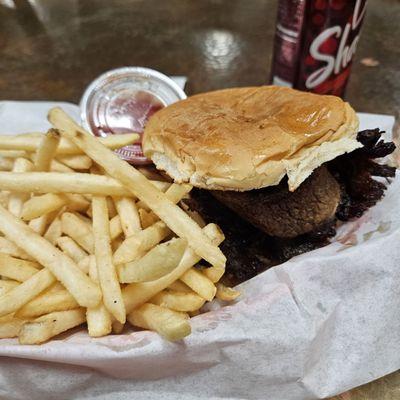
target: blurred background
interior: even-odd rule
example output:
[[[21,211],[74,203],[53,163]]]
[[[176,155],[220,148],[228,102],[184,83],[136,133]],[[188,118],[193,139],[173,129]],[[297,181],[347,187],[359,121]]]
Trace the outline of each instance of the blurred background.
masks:
[[[85,87],[102,72],[117,67],[129,65],[150,67],[171,75],[184,75],[188,77],[186,92],[190,94],[224,87],[265,84],[269,81],[275,26],[277,0],[31,0],[0,0],[0,99],[35,99],[79,101]],[[347,92],[347,99],[360,111],[397,114],[400,101],[400,0],[370,0]]]

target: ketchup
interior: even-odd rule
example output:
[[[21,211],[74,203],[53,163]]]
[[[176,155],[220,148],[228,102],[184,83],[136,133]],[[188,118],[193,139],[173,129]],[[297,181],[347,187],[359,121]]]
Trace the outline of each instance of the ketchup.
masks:
[[[128,90],[120,91],[105,102],[98,103],[97,110],[94,110],[89,120],[92,132],[97,136],[106,136],[112,134],[138,133],[142,136],[146,124],[149,118],[157,111],[165,107],[165,104],[154,94],[141,90],[126,89]],[[137,163],[146,165],[149,161],[144,157],[140,143],[122,148],[116,152],[124,158],[129,159],[134,157]]]
[[[152,162],[144,156],[141,145],[141,141],[145,126],[150,117],[159,110],[171,104],[186,98],[184,91],[169,77],[157,71],[148,68],[131,66],[119,68],[105,72],[93,81],[85,90],[80,103],[82,125],[90,132],[97,136],[103,137],[114,134],[138,133],[140,137],[139,141],[133,145],[127,146],[116,151],[120,157],[133,164],[145,165]]]

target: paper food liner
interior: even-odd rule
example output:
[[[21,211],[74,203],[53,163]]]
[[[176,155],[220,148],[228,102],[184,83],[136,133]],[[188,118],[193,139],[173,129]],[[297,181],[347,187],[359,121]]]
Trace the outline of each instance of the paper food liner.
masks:
[[[192,335],[177,343],[167,342],[155,333],[131,330],[124,334],[95,339],[90,339],[84,329],[79,329],[38,346],[20,346],[16,340],[0,340],[0,397],[10,399],[199,399],[250,399],[297,400],[326,398],[400,369],[400,178],[396,177],[389,187],[383,200],[359,219],[341,226],[336,237],[329,246],[298,256],[279,266],[273,268],[240,285],[242,295],[236,303],[223,307],[213,303],[212,311],[191,319]],[[0,107],[0,133],[13,134],[47,129],[46,114],[51,106],[59,105],[78,119],[78,107],[70,104],[41,102],[1,102]],[[381,115],[360,114],[361,129],[378,127],[386,131],[389,139],[395,118]]]

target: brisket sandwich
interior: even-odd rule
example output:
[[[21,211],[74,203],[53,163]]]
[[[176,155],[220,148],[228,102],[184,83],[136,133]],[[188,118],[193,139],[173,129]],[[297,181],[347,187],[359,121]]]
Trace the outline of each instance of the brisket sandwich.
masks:
[[[344,221],[360,216],[383,196],[386,185],[371,176],[388,178],[395,176],[395,168],[375,163],[373,159],[383,157],[394,151],[394,144],[382,142],[380,129],[358,132],[358,116],[350,105],[338,97],[318,95],[275,86],[226,89],[197,95],[162,109],[151,118],[146,127],[143,140],[144,153],[157,167],[179,183],[186,182],[195,186],[191,198],[185,201],[188,208],[197,212],[207,221],[216,221],[227,236],[222,248],[227,258],[227,272],[232,284],[248,279],[269,267],[285,261],[293,256],[325,245],[334,234],[338,220]]]

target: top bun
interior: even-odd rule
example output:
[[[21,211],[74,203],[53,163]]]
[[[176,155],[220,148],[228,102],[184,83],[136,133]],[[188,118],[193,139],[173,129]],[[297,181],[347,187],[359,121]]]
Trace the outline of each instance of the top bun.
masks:
[[[264,86],[260,87],[235,88],[199,94],[173,104],[157,112],[148,122],[144,132],[143,143],[144,154],[154,162],[157,168],[165,171],[177,182],[188,182],[197,187],[208,189],[245,191],[278,184],[284,176],[288,175],[289,188],[292,192],[311,174],[314,169],[344,153],[352,151],[361,146],[356,139],[358,128],[358,119],[351,106],[338,97],[318,95],[277,86]]]

